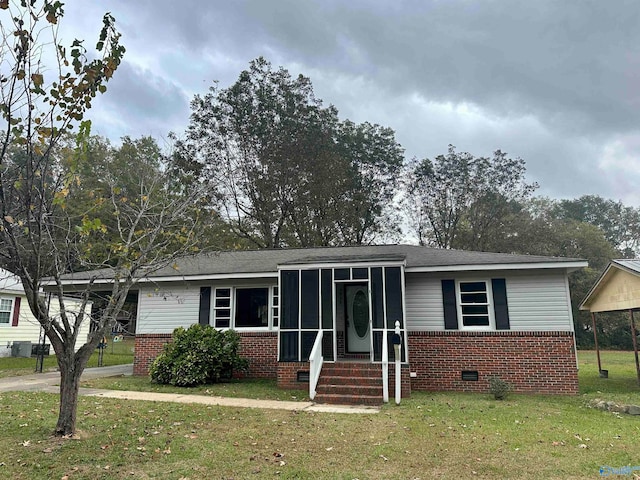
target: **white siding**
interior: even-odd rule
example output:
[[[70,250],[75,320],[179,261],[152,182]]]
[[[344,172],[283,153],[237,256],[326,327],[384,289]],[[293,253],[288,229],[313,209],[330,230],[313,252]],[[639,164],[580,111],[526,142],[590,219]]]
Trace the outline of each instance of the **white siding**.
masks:
[[[14,302],[13,308],[15,309],[15,297],[21,297],[21,302],[17,326],[12,326],[12,321],[7,324],[0,324],[0,356],[11,356],[11,351],[10,344],[15,341],[29,341],[35,344],[39,342],[40,330],[40,325],[31,312],[26,296],[7,293],[0,295],[4,298],[12,298]],[[80,348],[86,341],[89,333],[89,316],[91,309],[91,304],[88,304],[86,311],[85,321],[81,325],[76,346],[76,350]],[[73,299],[65,299],[65,305],[70,312],[77,311],[75,307],[79,305],[79,302]],[[50,309],[50,315],[55,316],[59,310],[56,300],[52,298]],[[51,343],[46,339],[46,344]],[[50,349],[51,354],[55,353]]]
[[[199,322],[200,289],[202,285],[214,288],[251,287],[268,287],[277,285],[277,278],[266,278],[262,279],[231,279],[227,281],[220,281],[193,283],[171,283],[155,285],[141,285],[138,298],[138,314],[136,328],[136,334],[149,334],[172,333],[175,328],[182,327],[186,328]],[[211,301],[213,305],[213,295]]]
[[[136,334],[172,333],[175,328],[180,327],[187,328],[198,321],[200,290],[200,286],[169,286],[157,288],[147,286],[140,288],[138,302],[138,316],[136,326]]]
[[[444,314],[442,296],[441,279],[421,274],[406,274],[405,283],[406,298],[405,298],[407,325],[407,330],[420,331],[433,331],[444,330]]]
[[[511,330],[532,331],[573,331],[573,326],[571,318],[570,300],[567,296],[566,275],[562,272],[550,272],[531,275],[522,275],[507,277],[506,286]]]
[[[406,275],[406,313],[408,330],[417,331],[435,331],[444,330],[444,316],[442,300],[441,282],[442,278],[457,279],[481,279],[506,278],[507,296],[511,330],[528,331],[573,331],[572,317],[566,282],[566,274],[562,271],[539,271],[525,272],[502,272],[496,271],[483,273],[440,275],[410,273]]]

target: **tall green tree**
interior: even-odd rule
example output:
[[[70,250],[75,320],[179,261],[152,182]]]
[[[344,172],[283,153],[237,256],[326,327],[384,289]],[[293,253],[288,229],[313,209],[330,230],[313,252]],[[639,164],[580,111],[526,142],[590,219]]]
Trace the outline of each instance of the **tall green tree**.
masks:
[[[535,183],[526,183],[524,176],[526,170],[524,160],[510,158],[498,149],[492,157],[476,157],[466,152],[457,152],[454,146],[450,145],[448,153],[434,159],[414,160],[409,164],[406,175],[406,188],[405,209],[413,231],[421,245],[432,245],[442,248],[454,248],[476,250],[495,250],[494,239],[509,234],[508,224],[512,215],[520,210],[522,202],[528,199],[537,187]]]
[[[74,203],[84,198],[77,192],[83,181],[87,182],[89,125],[83,118],[97,94],[102,93],[123,58],[124,50],[112,16],[105,15],[94,51],[87,51],[82,41],[76,39],[68,46],[61,44],[58,35],[64,12],[62,2],[0,2],[2,33],[0,52],[0,111],[3,120],[0,126],[0,266],[20,276],[31,312],[42,327],[55,352],[60,372],[60,408],[55,434],[70,435],[75,431],[79,380],[90,356],[103,336],[113,325],[131,287],[149,272],[168,264],[177,256],[190,250],[193,228],[184,215],[185,208],[194,203],[195,194],[170,195],[165,175],[135,179],[135,191],[125,197],[125,188],[109,176],[101,183],[104,187],[93,191],[92,202]],[[107,271],[92,274],[87,288],[76,292],[81,301],[80,309],[71,311],[65,302],[67,291],[62,279],[77,262],[92,267],[108,267]],[[108,299],[103,309],[92,318],[88,317],[91,289],[95,280],[105,275],[110,279]],[[50,289],[61,313],[52,317],[41,291],[45,286]],[[93,331],[83,345],[76,349],[81,324],[93,321]],[[75,144],[71,146],[63,140],[78,125]],[[109,246],[96,254],[92,246],[109,238]],[[113,221],[107,224],[100,219],[108,211]]]
[[[621,201],[616,201],[596,195],[585,195],[575,199],[567,199],[554,203],[554,213],[558,218],[571,219],[578,221],[585,222],[598,227],[603,231],[608,241],[618,249],[621,256],[628,258],[640,254],[640,209],[624,205]]]
[[[582,348],[593,348],[593,336],[592,323],[588,312],[578,310],[579,305],[611,259],[625,255],[620,246],[630,245],[623,240],[623,244],[617,243],[627,235],[619,235],[625,229],[614,226],[618,220],[611,222],[606,211],[623,212],[628,209],[620,204],[597,197],[589,198],[582,197],[572,201],[565,200],[559,201],[546,198],[536,198],[529,201],[521,216],[513,238],[518,241],[511,244],[518,253],[525,253],[583,258],[589,262],[589,267],[570,273],[569,280],[577,345]],[[624,314],[612,313],[603,316],[597,325],[599,342],[603,347],[627,349],[631,347],[631,337],[627,320]],[[604,216],[599,214],[595,205],[599,205],[603,210]]]
[[[388,206],[395,190],[402,163],[402,151],[391,130],[370,124],[356,125],[350,122],[340,122],[337,110],[332,106],[324,107],[314,94],[310,79],[301,75],[293,78],[285,68],[274,69],[264,58],[253,61],[233,85],[223,90],[214,85],[208,94],[194,97],[190,124],[184,137],[179,143],[176,167],[182,175],[193,175],[194,180],[208,183],[213,204],[237,234],[260,248],[366,243],[387,230]]]

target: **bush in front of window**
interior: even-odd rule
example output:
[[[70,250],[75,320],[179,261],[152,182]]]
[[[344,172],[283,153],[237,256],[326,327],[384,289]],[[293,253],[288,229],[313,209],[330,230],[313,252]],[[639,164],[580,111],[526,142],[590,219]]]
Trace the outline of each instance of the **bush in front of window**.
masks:
[[[489,390],[496,400],[502,400],[506,398],[511,388],[510,384],[505,381],[496,375],[489,377]]]
[[[195,324],[187,329],[180,327],[174,330],[172,342],[165,344],[162,352],[152,363],[150,367],[150,377],[153,382],[161,384],[169,384],[177,386],[192,386],[216,383],[232,377],[233,371],[246,371],[249,362],[238,355],[240,340],[239,334],[233,330],[219,331],[211,326]]]

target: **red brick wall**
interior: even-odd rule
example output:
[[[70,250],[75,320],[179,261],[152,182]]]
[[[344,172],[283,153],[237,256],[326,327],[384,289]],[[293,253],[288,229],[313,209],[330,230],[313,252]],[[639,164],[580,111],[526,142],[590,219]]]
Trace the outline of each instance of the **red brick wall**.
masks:
[[[276,378],[277,374],[277,346],[278,338],[276,332],[257,332],[251,333],[247,332],[240,333],[241,339],[240,350],[239,352],[240,356],[249,360],[249,371],[246,376],[256,378]]]
[[[249,360],[249,371],[247,377],[275,378],[277,373],[277,334],[273,332],[241,332],[240,355]],[[170,342],[172,338],[172,334],[138,334],[135,339],[134,375],[147,375],[150,364],[162,350],[164,344]]]
[[[309,389],[309,382],[297,382],[297,375],[298,371],[303,371],[310,372],[310,367],[309,362],[279,362],[277,365],[277,384],[279,388],[288,389]]]
[[[488,392],[488,376],[497,375],[512,385],[514,393],[578,394],[578,381],[575,357],[573,333],[569,332],[450,332],[408,332],[409,355],[411,372],[417,372],[417,378],[411,378],[411,390]],[[462,370],[478,371],[479,381],[461,381]]]
[[[144,334],[142,335],[136,335],[135,339],[133,375],[144,376],[148,375],[150,364],[162,350],[164,344],[169,343],[172,339],[172,334]]]
[[[523,393],[578,394],[578,385],[573,338],[572,332],[408,332],[410,368],[402,367],[403,397],[413,390],[488,392],[488,376],[498,375],[514,387],[514,391]],[[250,361],[249,377],[277,378],[279,388],[306,388],[306,383],[297,383],[297,371],[309,369],[308,362],[277,362],[277,332],[256,332],[252,333],[241,333],[241,355]],[[171,340],[171,334],[136,335],[134,367],[134,375],[147,375],[149,364],[160,352],[164,344]],[[462,370],[478,371],[479,381],[461,381]],[[393,366],[390,365],[390,393],[393,398]],[[417,374],[416,378],[408,378],[408,370]]]
[[[410,371],[409,365],[405,364],[401,364],[401,398],[409,398],[411,394],[411,390],[412,386],[410,376]],[[395,397],[395,362],[389,362],[388,368],[389,390],[388,388],[389,397],[389,401],[393,404]]]

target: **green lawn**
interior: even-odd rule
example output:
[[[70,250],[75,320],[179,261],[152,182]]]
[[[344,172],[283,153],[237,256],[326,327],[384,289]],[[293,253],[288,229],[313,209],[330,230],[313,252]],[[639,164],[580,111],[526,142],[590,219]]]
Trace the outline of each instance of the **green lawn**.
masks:
[[[4,478],[113,479],[136,478],[180,479],[311,478],[343,479],[518,478],[600,478],[599,467],[640,466],[640,418],[591,409],[587,405],[590,398],[624,399],[640,405],[640,389],[635,382],[633,353],[603,352],[603,368],[608,368],[610,379],[598,379],[594,353],[580,352],[582,393],[573,397],[527,395],[513,395],[506,401],[496,401],[484,394],[414,393],[399,406],[386,405],[378,415],[353,415],[197,406],[81,397],[78,415],[79,439],[61,440],[50,437],[57,415],[57,396],[43,393],[0,393],[0,472]],[[226,384],[236,393],[245,387],[241,384]],[[263,385],[258,390],[271,388]]]
[[[108,344],[104,350],[103,359],[103,366],[109,366],[133,363],[133,358],[134,338],[126,338],[120,342],[112,342],[110,338]],[[36,364],[36,358],[27,358],[5,357],[0,359],[0,378],[3,377],[30,374],[34,372]],[[49,371],[57,369],[57,364],[55,356],[51,350],[52,354],[44,358],[43,371]],[[88,367],[98,367],[98,351],[96,350],[92,355],[88,363]]]

